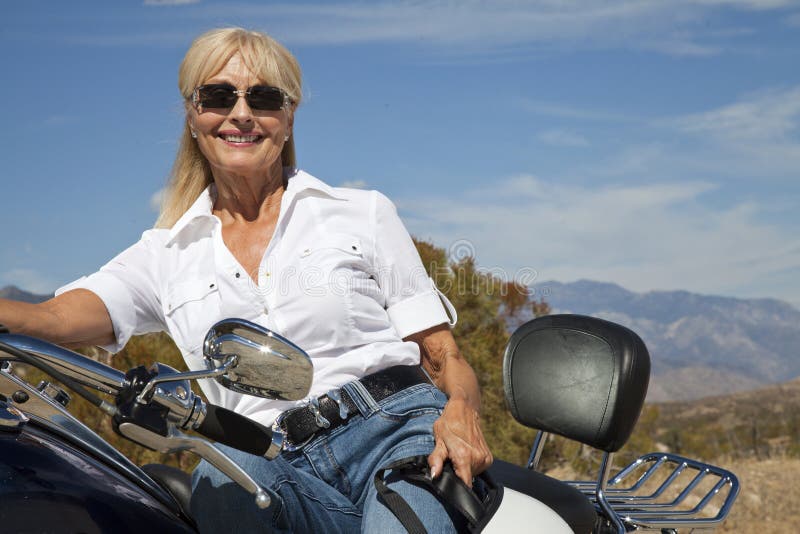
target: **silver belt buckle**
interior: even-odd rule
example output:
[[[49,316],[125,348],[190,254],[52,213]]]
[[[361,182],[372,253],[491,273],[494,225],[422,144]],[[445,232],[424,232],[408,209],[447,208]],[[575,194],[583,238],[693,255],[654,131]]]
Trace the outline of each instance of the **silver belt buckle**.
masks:
[[[349,414],[349,410],[347,406],[343,401],[341,393],[341,389],[335,389],[328,392],[327,396],[336,402],[339,410],[339,416],[342,421],[346,420]]]
[[[309,442],[313,438],[313,434],[301,443],[295,444],[290,441],[287,433],[283,426],[283,421],[288,413],[294,410],[303,408],[292,408],[281,413],[275,420],[272,425],[272,439],[271,444],[264,456],[271,459],[278,455],[281,451],[286,451],[290,452],[295,451],[301,448]],[[274,447],[279,447],[272,458],[266,455],[272,451]]]
[[[308,407],[314,416],[317,427],[326,429],[330,427],[330,421],[321,414],[319,403],[319,398],[313,396],[310,400]]]

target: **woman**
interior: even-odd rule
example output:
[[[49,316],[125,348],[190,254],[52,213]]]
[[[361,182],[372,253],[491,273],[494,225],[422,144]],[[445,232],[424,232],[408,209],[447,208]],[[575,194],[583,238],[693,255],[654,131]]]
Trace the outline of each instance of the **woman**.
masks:
[[[434,477],[448,460],[465,484],[492,462],[478,422],[480,397],[475,374],[456,348],[442,303],[390,201],[377,192],[334,188],[295,168],[293,128],[295,111],[301,99],[300,69],[290,52],[264,34],[232,28],[211,31],[196,39],[180,67],[179,88],[185,100],[186,124],[164,206],[156,227],[97,272],[60,289],[54,299],[36,306],[0,300],[0,321],[15,330],[70,345],[102,344],[117,352],[134,333],[167,330],[178,345],[190,369],[203,369],[201,347],[204,332],[219,319],[234,316],[252,320],[286,336],[310,353],[316,368],[310,398],[348,399],[351,413],[311,429],[296,427],[297,414],[313,409],[314,404],[269,401],[230,392],[211,380],[200,384],[209,400],[269,426],[281,414],[281,430],[299,439],[272,462],[230,449],[225,450],[270,492],[273,505],[261,512],[248,495],[204,461],[194,472],[192,510],[202,531],[218,532],[224,529],[310,532],[335,531],[402,531],[400,524],[377,496],[373,481],[374,472],[401,458],[426,454]],[[430,533],[454,530],[447,507],[426,490],[389,475],[386,482],[415,509]],[[418,368],[420,363],[436,386]]]

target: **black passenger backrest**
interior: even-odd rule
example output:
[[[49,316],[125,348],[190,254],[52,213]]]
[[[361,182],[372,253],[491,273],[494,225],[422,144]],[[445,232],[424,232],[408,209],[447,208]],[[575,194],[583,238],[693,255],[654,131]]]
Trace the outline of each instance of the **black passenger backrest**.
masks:
[[[625,444],[637,421],[647,392],[650,370],[650,358],[645,344],[636,333],[620,325],[596,318],[577,315],[551,315],[532,320],[519,327],[511,337],[504,356],[503,375],[506,400],[513,416],[524,425],[563,436],[609,452],[615,452]]]

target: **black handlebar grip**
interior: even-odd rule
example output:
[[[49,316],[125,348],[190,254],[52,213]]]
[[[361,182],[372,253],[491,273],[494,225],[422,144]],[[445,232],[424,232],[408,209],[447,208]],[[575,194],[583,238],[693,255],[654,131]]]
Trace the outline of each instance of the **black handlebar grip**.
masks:
[[[264,456],[270,446],[272,438],[272,430],[249,418],[213,404],[208,404],[206,417],[196,431],[206,437],[212,440],[258,456]]]

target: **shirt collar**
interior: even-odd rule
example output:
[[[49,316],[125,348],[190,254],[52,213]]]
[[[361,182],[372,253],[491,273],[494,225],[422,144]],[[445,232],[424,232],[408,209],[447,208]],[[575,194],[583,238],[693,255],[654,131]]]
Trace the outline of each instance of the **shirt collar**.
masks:
[[[308,194],[314,191],[323,193],[332,198],[339,200],[346,200],[347,197],[342,194],[337,188],[332,187],[304,171],[297,169],[289,170],[287,188],[286,193],[289,193],[293,196],[299,196],[302,194]]]
[[[178,237],[189,229],[199,230],[204,227],[209,233],[213,225],[206,222],[217,218],[212,213],[214,200],[216,196],[216,186],[212,183],[203,191],[189,208],[170,229],[168,246],[175,242]],[[317,192],[338,200],[346,200],[345,196],[340,193],[337,189],[332,187],[304,171],[296,169],[285,169],[288,181],[282,202],[288,206],[296,198]]]

